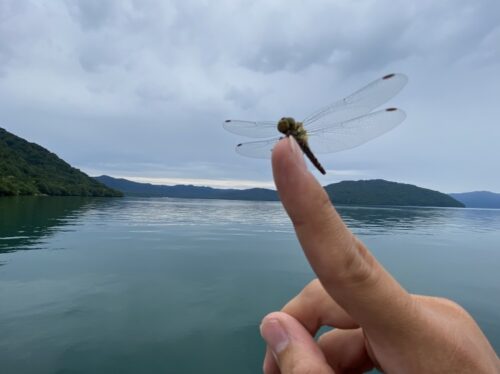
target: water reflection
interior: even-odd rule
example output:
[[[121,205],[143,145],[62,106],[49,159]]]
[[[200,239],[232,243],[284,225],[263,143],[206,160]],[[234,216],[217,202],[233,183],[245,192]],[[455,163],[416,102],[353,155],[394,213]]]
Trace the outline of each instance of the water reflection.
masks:
[[[185,228],[189,226],[194,226],[202,229],[208,226],[229,229],[238,227],[245,230],[281,230],[292,231],[291,225],[280,203],[276,202],[258,202],[219,200],[185,199],[159,198],[126,198],[96,210],[89,211],[89,218],[95,221],[103,218],[108,223],[127,225],[131,231],[137,232],[141,230],[148,232],[175,226]]]
[[[127,234],[141,234],[150,239],[154,238],[154,234],[173,227],[178,227],[183,230],[190,226],[197,227],[201,232],[208,227],[217,228],[225,231],[227,235],[238,235],[247,236],[260,232],[293,233],[293,227],[281,204],[277,202],[259,202],[158,198],[126,198],[122,199],[54,197],[48,198],[0,198],[0,253],[21,249],[33,249],[45,238],[56,231],[66,230],[78,223],[82,215],[86,216],[85,221],[96,225],[125,226]],[[348,226],[358,235],[378,235],[417,232],[421,235],[433,235],[439,233],[457,233],[466,229],[470,232],[484,232],[500,230],[500,210],[447,208],[375,207],[338,206],[337,210]],[[208,241],[219,236],[210,230],[198,240]]]
[[[0,253],[10,252],[22,249],[35,249],[37,244],[40,244],[42,240],[57,231],[61,230],[66,226],[74,224],[77,219],[81,215],[92,206],[106,204],[106,199],[85,198],[75,197],[16,197],[12,198],[0,198]]]

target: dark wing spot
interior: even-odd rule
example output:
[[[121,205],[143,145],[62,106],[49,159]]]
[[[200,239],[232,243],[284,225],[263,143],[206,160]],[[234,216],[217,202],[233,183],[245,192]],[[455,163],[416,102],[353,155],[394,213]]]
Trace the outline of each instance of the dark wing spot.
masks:
[[[387,75],[382,78],[384,80],[389,79],[395,76],[395,74],[389,74]]]
[[[238,146],[236,147],[239,147],[243,144],[241,143],[240,143],[236,145]]]
[[[226,123],[231,122],[231,120],[227,120],[225,121]]]
[[[397,111],[397,108],[387,108],[386,111],[390,112],[395,111]]]

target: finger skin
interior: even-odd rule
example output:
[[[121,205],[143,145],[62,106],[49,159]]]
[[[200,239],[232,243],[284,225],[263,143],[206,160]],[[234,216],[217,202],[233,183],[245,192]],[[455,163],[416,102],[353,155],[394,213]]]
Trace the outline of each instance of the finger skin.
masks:
[[[279,367],[278,367],[270,349],[268,347],[266,350],[263,366],[263,373],[266,374],[280,374],[280,372]]]
[[[281,200],[294,225],[296,233],[306,256],[326,291],[355,321],[366,329],[384,330],[387,334],[392,330],[399,333],[402,326],[412,319],[412,305],[410,296],[383,268],[356,237],[351,233],[333,207],[326,192],[306,167],[301,151],[293,137],[283,138],[275,147],[272,158],[274,179]]]

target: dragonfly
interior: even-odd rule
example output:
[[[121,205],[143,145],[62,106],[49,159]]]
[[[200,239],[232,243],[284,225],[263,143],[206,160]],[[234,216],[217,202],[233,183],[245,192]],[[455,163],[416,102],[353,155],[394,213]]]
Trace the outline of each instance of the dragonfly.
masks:
[[[323,175],[327,173],[314,154],[320,154],[337,152],[353,148],[365,143],[391,130],[404,121],[406,115],[403,110],[392,107],[375,111],[374,110],[389,100],[402,90],[409,79],[403,74],[388,74],[374,81],[350,95],[316,111],[300,122],[291,117],[284,117],[277,121],[262,121],[226,120],[222,126],[229,132],[239,135],[252,138],[271,138],[269,139],[239,143],[236,147],[236,152],[246,157],[261,158],[270,158],[275,144],[284,136],[277,136],[276,130],[286,136],[293,136],[304,153],[311,162]]]

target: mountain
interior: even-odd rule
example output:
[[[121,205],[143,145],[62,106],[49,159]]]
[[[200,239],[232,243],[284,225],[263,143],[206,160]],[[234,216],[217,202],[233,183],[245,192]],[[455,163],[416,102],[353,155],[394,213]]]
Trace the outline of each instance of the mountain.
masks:
[[[177,185],[173,186],[157,185],[146,183],[141,183],[130,181],[126,179],[121,179],[103,175],[95,178],[98,181],[111,188],[121,191],[126,195],[133,196],[162,197],[187,198],[214,199],[243,200],[278,201],[278,197],[276,191],[267,189],[255,188],[245,190],[229,189],[217,189],[209,187],[204,187],[189,185]]]
[[[463,204],[445,194],[411,185],[380,180],[346,181],[325,186],[325,189],[334,203],[349,205],[390,205],[423,206],[456,207],[463,207]],[[112,188],[122,191],[125,195],[140,196],[156,196],[184,198],[220,199],[243,200],[278,201],[279,198],[275,190],[257,188],[244,190],[226,189],[219,189],[187,185],[165,186],[134,182],[124,179],[118,179],[108,176],[95,177],[100,182]]]
[[[122,196],[121,192],[109,188],[77,169],[72,167],[53,153],[38,145],[24,140],[0,127],[0,196],[31,195],[87,196]]]
[[[436,191],[419,187],[414,185],[392,182],[378,179],[376,180],[344,181],[326,186],[325,188],[333,202],[337,204],[356,205],[390,205],[413,206],[452,207],[464,207],[463,204],[446,194]]]
[[[500,209],[500,194],[487,191],[474,191],[476,192],[458,193],[454,193],[448,194],[457,200],[463,203],[466,207],[471,208],[487,208]]]

